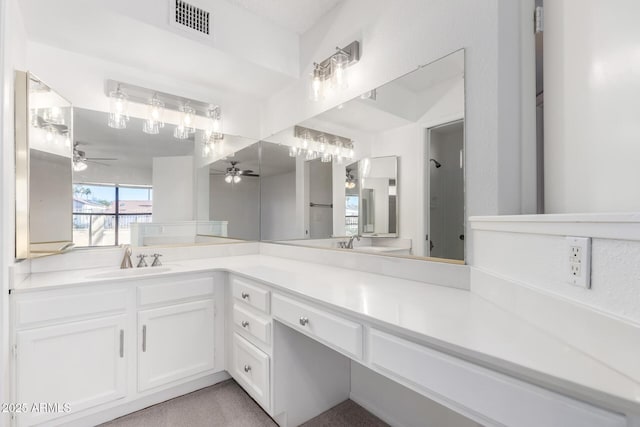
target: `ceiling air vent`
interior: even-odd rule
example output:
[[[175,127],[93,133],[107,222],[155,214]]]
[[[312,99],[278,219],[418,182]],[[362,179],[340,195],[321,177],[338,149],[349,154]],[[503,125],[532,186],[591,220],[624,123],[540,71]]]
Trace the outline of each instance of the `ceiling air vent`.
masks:
[[[207,11],[181,0],[171,0],[172,12],[172,16],[169,22],[184,29],[189,29],[198,33],[209,36],[210,34],[210,13]]]

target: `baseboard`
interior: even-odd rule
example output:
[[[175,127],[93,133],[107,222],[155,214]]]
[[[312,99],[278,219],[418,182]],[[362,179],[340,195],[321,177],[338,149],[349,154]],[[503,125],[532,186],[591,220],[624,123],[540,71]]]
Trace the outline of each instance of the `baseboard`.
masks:
[[[146,408],[165,401],[174,398],[211,386],[231,378],[229,374],[225,371],[221,371],[216,373],[166,389],[150,395],[148,395],[120,404],[113,402],[111,407],[105,409],[93,408],[94,413],[88,414],[74,414],[72,419],[65,417],[52,421],[45,425],[57,426],[62,425],[70,427],[82,427],[98,425]],[[92,410],[82,412],[87,412]]]

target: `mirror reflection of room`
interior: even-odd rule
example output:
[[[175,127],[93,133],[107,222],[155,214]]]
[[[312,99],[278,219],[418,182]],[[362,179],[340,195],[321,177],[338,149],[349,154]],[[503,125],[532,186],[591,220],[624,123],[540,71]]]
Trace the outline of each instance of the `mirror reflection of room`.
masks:
[[[188,133],[185,138],[177,138],[174,126],[158,126],[154,133],[145,132],[147,120],[131,117],[119,129],[109,126],[109,114],[75,107],[74,111],[73,174],[73,241],[77,247],[110,246],[128,244],[139,246],[163,244],[182,244],[230,242],[240,239],[257,240],[259,236],[257,225],[259,217],[257,174],[245,167],[247,161],[258,171],[258,149],[246,151],[246,147],[256,144],[254,140],[228,135],[217,143],[215,149],[204,143],[198,132]]]
[[[458,51],[340,105],[266,139],[263,152],[263,166],[267,168],[273,156],[267,156],[274,147],[281,146],[279,158],[291,157],[287,178],[282,177],[284,190],[291,198],[284,203],[278,201],[276,193],[263,188],[261,202],[263,214],[262,239],[301,245],[372,252],[382,254],[440,258],[464,261],[464,51]],[[322,164],[321,152],[318,160],[308,153],[324,134],[351,142],[353,156],[325,161],[324,171],[331,171],[331,179],[318,173],[316,164]],[[277,223],[273,214],[265,220],[264,216],[275,209],[282,212],[282,217],[291,219]],[[308,142],[299,129],[310,129],[315,136]]]

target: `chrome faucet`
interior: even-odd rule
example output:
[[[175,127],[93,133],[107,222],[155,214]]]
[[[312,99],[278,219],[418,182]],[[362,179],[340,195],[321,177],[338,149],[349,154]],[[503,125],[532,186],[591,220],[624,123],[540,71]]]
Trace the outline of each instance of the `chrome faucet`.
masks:
[[[125,249],[123,259],[120,268],[123,269],[133,268],[132,262],[131,259],[132,251],[130,246],[126,245],[124,247]]]
[[[358,235],[352,235],[349,239],[349,240],[346,246],[347,249],[353,249],[353,243],[354,239],[357,239],[357,241],[360,241],[360,236]]]
[[[162,255],[157,253],[155,253],[151,255],[154,258],[151,266],[153,267],[160,266],[162,265],[159,259]]]
[[[148,266],[145,260],[145,258],[148,256],[144,254],[140,254],[136,257],[139,258],[139,261],[137,265],[138,268],[145,267],[147,267]]]

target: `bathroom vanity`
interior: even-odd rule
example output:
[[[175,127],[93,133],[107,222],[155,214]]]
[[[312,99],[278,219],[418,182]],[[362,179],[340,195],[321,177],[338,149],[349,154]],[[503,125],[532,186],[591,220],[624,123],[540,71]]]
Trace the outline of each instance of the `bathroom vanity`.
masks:
[[[282,426],[295,426],[350,397],[376,414],[376,407],[365,395],[353,392],[355,375],[375,375],[403,386],[484,425],[629,426],[624,413],[637,406],[638,385],[605,364],[595,360],[484,299],[462,289],[297,260],[273,255],[275,245],[248,244],[253,254],[167,261],[164,266],[129,270],[102,268],[34,273],[14,287],[11,295],[13,355],[13,391],[16,402],[55,402],[68,404],[70,411],[15,414],[14,425],[85,425],[99,423],[232,377]],[[466,266],[446,265],[466,271]]]

